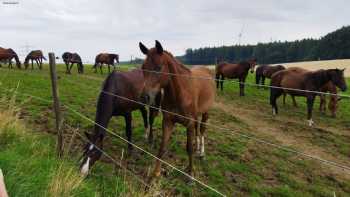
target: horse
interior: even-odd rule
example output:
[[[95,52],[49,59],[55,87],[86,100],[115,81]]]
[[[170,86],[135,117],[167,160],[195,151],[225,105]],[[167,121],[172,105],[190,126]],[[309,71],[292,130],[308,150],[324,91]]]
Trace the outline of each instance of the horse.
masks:
[[[21,69],[21,63],[18,57],[18,56],[14,50],[10,48],[7,49],[0,47],[0,60],[7,61],[9,62],[8,68],[12,69],[13,68],[12,65],[12,61],[13,57],[15,59],[17,68]]]
[[[101,53],[97,55],[95,59],[95,63],[93,67],[95,69],[95,73],[97,73],[97,65],[98,67],[99,65],[101,74],[102,74],[102,68],[103,64],[107,64],[108,66],[108,71],[110,74],[110,65],[112,65],[115,71],[115,60],[119,65],[119,56],[118,54],[102,53]]]
[[[181,64],[171,53],[164,50],[160,42],[156,41],[155,47],[150,49],[140,42],[139,45],[141,52],[147,56],[142,65],[145,81],[143,93],[146,103],[153,104],[155,101],[156,93],[163,89],[164,94],[162,102],[163,116],[162,127],[163,131],[161,143],[157,157],[161,160],[164,155],[174,128],[175,123],[179,123],[186,127],[187,131],[187,143],[186,147],[189,160],[189,165],[187,169],[190,175],[193,173],[193,136],[195,132],[197,138],[196,142],[197,152],[200,157],[204,157],[204,142],[205,126],[209,116],[209,110],[213,105],[215,97],[215,84],[210,70],[202,66],[197,66],[190,69]],[[156,177],[160,176],[161,168],[161,163],[157,159],[152,177]],[[197,121],[199,116],[201,116],[201,122]],[[200,135],[198,131],[198,125],[200,125]],[[177,113],[177,115],[172,113]]]
[[[257,85],[261,84],[263,87],[265,84],[265,79],[267,78],[271,78],[272,75],[277,72],[281,70],[287,69],[282,65],[271,66],[269,65],[260,65],[256,70],[256,83]]]
[[[252,74],[256,65],[257,60],[256,58],[252,58],[251,60],[239,62],[238,64],[232,64],[225,62],[219,63],[216,67],[216,78],[217,88],[218,90],[220,85],[221,87],[221,92],[223,89],[223,83],[225,78],[231,78],[229,79],[237,78],[239,79],[240,85],[240,96],[244,96],[244,88],[245,84],[244,84],[249,71],[250,69]]]
[[[35,60],[37,65],[41,71],[42,67],[43,58],[45,60],[47,59],[44,56],[42,51],[40,50],[34,50],[30,52],[26,57],[24,62],[25,68],[26,69],[27,69],[29,65],[29,61],[31,60],[32,64],[31,63],[32,69],[32,70],[34,69],[33,62]]]
[[[152,128],[154,119],[158,112],[158,111],[150,107],[148,119],[147,110],[145,106],[139,103],[133,102],[131,100],[139,102],[143,102],[140,96],[142,92],[144,83],[144,79],[142,71],[138,69],[126,72],[117,72],[113,71],[105,80],[97,102],[97,106],[94,129],[92,134],[85,132],[85,134],[89,141],[84,148],[82,163],[80,165],[80,170],[81,174],[86,175],[93,164],[101,157],[103,146],[103,140],[106,134],[105,128],[107,128],[110,120],[113,116],[123,116],[126,124],[126,133],[127,139],[130,143],[132,140],[132,112],[136,110],[140,110],[143,118],[145,130],[145,137],[148,137],[149,143],[152,143],[153,137],[153,128]],[[158,93],[156,97],[156,103],[154,106],[159,108],[161,100],[161,93]],[[132,153],[133,146],[128,143],[128,153]]]
[[[322,92],[327,93],[327,92],[331,93],[330,98],[328,105],[328,110],[330,111],[331,115],[331,117],[336,118],[336,113],[338,106],[338,102],[342,99],[336,95],[338,92],[336,87],[331,81],[327,83],[322,87],[321,87],[319,91]],[[320,98],[320,102],[319,109],[320,112],[325,114],[326,112],[326,105],[327,103],[325,94],[319,94]],[[292,97],[294,107],[297,107],[297,104],[294,96],[290,96]],[[286,94],[283,94],[283,103],[285,106],[286,102]]]
[[[65,52],[64,54],[63,52],[62,58],[66,66],[66,72],[67,74],[71,74],[71,70],[74,64],[76,63],[77,65],[78,73],[81,74],[84,72],[84,66],[82,62],[81,58],[78,53]],[[69,64],[69,63],[71,63],[70,67]]]
[[[283,93],[289,94],[293,96],[302,96],[307,98],[307,119],[310,127],[314,124],[312,118],[312,113],[314,101],[315,97],[320,89],[329,82],[331,81],[335,86],[339,87],[342,91],[346,91],[347,87],[344,76],[344,70],[336,69],[330,69],[313,71],[309,71],[305,72],[305,69],[297,68],[291,68],[284,70],[280,71],[272,75],[271,81],[270,96],[270,103],[272,107],[272,111],[275,116],[278,112],[278,109],[276,101]],[[306,90],[304,91],[299,91],[295,89]],[[315,92],[309,92],[311,91],[317,91]]]

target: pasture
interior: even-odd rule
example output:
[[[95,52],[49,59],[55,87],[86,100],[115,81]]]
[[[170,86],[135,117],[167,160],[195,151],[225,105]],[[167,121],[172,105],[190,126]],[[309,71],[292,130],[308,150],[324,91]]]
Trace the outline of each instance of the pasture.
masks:
[[[308,127],[306,120],[306,106],[304,98],[297,98],[298,108],[292,106],[290,97],[288,97],[286,106],[282,106],[282,98],[279,99],[280,113],[276,118],[272,116],[269,101],[269,90],[246,86],[246,97],[239,97],[238,83],[224,82],[224,92],[218,91],[216,101],[210,112],[209,123],[226,129],[208,127],[206,145],[206,157],[202,160],[195,158],[195,177],[229,196],[334,196],[347,196],[350,192],[350,172],[331,166],[246,138],[238,134],[244,134],[288,147],[302,152],[345,165],[350,167],[350,100],[345,98],[340,101],[336,119],[318,112],[319,98],[314,107],[314,115],[315,127]],[[85,75],[78,75],[74,66],[72,75],[65,75],[65,65],[58,65],[58,72],[59,95],[62,103],[70,106],[90,118],[94,120],[96,100],[103,81],[106,75],[94,74],[91,65],[85,67]],[[51,100],[51,86],[49,77],[48,66],[44,65],[43,70],[26,71],[14,69],[10,70],[5,67],[0,69],[0,89],[1,95],[6,93],[5,89],[13,89],[17,87],[17,91]],[[38,136],[45,136],[52,144],[44,148],[54,150],[54,122],[51,104],[18,94],[16,98],[21,110],[20,118],[35,131],[31,135]],[[119,179],[118,173],[113,177],[114,165],[106,157],[94,166],[92,173],[86,180],[92,196],[95,192],[101,195],[122,195],[128,192],[116,187],[119,182],[133,184],[121,186],[128,189],[134,187],[141,190],[132,176],[125,174]],[[129,169],[145,180],[154,163],[154,159],[141,152],[135,150],[132,156],[124,156],[127,145],[118,139],[108,135],[103,149]],[[194,196],[215,196],[215,194],[199,185],[191,182],[180,174],[163,165],[164,171],[163,175],[156,184],[157,189],[167,195]],[[178,126],[172,136],[165,160],[181,169],[185,169],[187,164],[186,143],[186,134],[183,127]],[[144,130],[140,112],[133,112],[133,142],[153,154],[157,154],[161,133],[161,118],[157,117],[155,123],[155,143],[151,147],[143,137]],[[63,108],[63,114],[65,123],[79,129],[77,132],[92,131],[93,125]],[[68,154],[67,161],[76,164],[78,158],[82,153],[82,147],[85,142],[75,136]],[[109,126],[112,131],[124,136],[124,120],[120,118],[113,118]],[[65,127],[65,141],[68,143],[74,134],[72,130]],[[19,183],[14,190],[25,190],[27,185]],[[255,83],[254,74],[249,74],[247,83]],[[343,94],[350,95],[349,90]]]

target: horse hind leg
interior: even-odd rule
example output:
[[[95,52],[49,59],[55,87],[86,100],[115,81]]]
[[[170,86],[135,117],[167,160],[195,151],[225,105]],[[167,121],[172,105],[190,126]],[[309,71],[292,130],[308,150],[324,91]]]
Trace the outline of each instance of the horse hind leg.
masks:
[[[202,159],[205,155],[205,141],[204,137],[206,128],[206,126],[209,116],[208,112],[207,112],[202,115],[202,118],[200,126],[200,155],[199,155]],[[198,139],[198,136],[197,137]]]

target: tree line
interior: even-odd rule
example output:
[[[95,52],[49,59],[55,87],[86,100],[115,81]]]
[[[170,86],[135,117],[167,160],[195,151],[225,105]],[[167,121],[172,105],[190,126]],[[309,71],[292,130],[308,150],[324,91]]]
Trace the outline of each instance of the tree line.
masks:
[[[286,41],[284,42],[278,41],[267,43],[259,43],[255,45],[239,45],[216,47],[208,47],[196,49],[187,49],[185,55],[178,57],[183,63],[192,65],[199,64],[214,64],[218,61],[238,62],[239,61],[248,59],[255,56],[260,64],[269,64],[302,61],[328,60],[333,59],[345,59],[350,58],[350,26],[345,26],[318,39],[307,39],[292,41]]]

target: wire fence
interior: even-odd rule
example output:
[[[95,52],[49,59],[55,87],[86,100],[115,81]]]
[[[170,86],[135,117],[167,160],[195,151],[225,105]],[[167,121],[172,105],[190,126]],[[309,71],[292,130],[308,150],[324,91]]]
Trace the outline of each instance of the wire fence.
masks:
[[[276,144],[263,139],[258,138],[254,136],[246,134],[227,128],[222,127],[208,123],[204,123],[206,126],[217,129],[228,131],[233,134],[249,139],[253,140],[257,142],[271,146],[282,150],[300,155],[310,159],[316,160],[324,164],[342,169],[349,173],[350,173],[350,167],[339,163],[321,158],[317,156],[301,152],[282,145]],[[206,188],[212,191],[221,196],[225,196],[225,195],[212,187],[199,180],[192,176],[187,173],[180,170],[171,164],[161,159],[137,145],[129,141],[99,124],[68,105],[63,104],[62,108],[63,107],[67,109],[77,115],[81,118],[86,120],[93,124],[98,126],[108,132],[108,133],[133,146],[137,149],[143,152],[187,177]],[[147,104],[134,100],[112,93],[101,90],[100,93],[106,94],[112,96],[142,105],[155,109],[162,111],[164,113],[168,113],[172,115],[187,119],[191,121],[196,121],[202,124],[201,122],[189,117],[176,113],[152,106],[148,106]],[[142,71],[147,72],[158,74],[163,74],[180,77],[195,78],[197,79],[223,81],[217,79],[202,77],[195,77],[187,75],[180,75],[171,73],[167,73],[141,69]],[[315,91],[311,91],[298,89],[289,89],[289,90],[306,92],[311,93],[320,94],[335,95],[350,98],[350,95],[343,95],[333,94]],[[30,97],[35,99],[49,103],[53,101],[46,99],[25,93],[19,93],[25,96]],[[243,83],[245,84],[255,86],[263,86],[255,84]],[[267,86],[262,87],[276,88],[281,88],[279,87]],[[230,82],[241,83],[236,81],[230,80]]]

